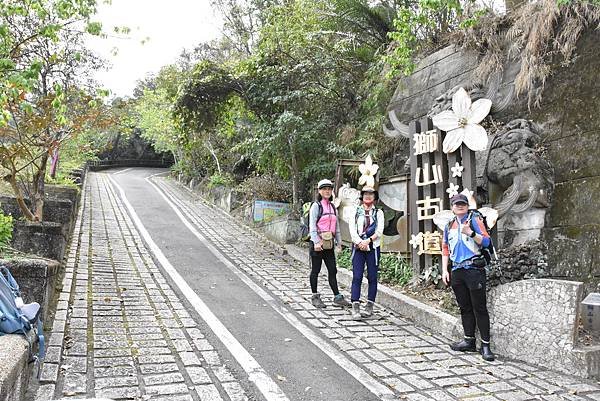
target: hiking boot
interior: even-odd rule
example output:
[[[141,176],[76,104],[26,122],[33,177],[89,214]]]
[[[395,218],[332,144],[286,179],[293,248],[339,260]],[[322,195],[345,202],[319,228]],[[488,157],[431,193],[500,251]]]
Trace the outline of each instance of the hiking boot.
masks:
[[[373,316],[374,302],[372,301],[367,301],[367,303],[365,307],[363,312],[361,312],[361,316],[364,318],[369,318]]]
[[[339,294],[335,296],[333,301],[333,305],[339,307],[350,307],[351,305],[351,303],[346,300],[342,294]]]
[[[464,339],[458,342],[452,343],[450,346],[451,349],[455,351],[468,352],[476,352],[476,349],[475,338],[464,338]]]
[[[352,302],[352,319],[355,320],[362,320],[362,317],[360,311],[360,302],[356,301],[357,302]]]
[[[480,352],[482,356],[483,359],[487,361],[493,361],[495,360],[495,356],[491,350],[490,343],[486,343],[482,342],[481,345]]]
[[[320,295],[321,294],[313,294],[311,299],[312,305],[316,308],[326,308],[326,307],[325,303],[321,300]]]

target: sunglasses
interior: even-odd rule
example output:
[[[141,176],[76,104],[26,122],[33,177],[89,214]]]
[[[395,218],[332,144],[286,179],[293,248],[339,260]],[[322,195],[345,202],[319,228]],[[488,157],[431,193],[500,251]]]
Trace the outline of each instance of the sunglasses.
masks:
[[[464,206],[468,205],[467,203],[463,202],[456,202],[452,205],[457,206]]]

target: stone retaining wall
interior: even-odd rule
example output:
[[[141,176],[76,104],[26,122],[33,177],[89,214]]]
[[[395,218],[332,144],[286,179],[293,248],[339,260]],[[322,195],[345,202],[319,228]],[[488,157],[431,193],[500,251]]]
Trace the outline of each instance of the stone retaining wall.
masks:
[[[24,396],[28,386],[32,366],[28,362],[28,346],[27,342],[23,336],[15,335],[0,336],[0,401],[20,401]]]
[[[579,282],[545,279],[533,279],[509,283],[491,289],[488,294],[488,302],[492,325],[492,338],[495,349],[499,354],[566,373],[584,376],[587,371],[579,356],[574,353],[577,342],[577,329],[583,290],[583,284]]]

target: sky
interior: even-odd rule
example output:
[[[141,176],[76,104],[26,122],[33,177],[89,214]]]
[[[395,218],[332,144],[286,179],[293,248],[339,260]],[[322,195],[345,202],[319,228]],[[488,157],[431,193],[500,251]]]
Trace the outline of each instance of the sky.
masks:
[[[213,13],[208,0],[113,0],[111,5],[99,5],[99,11],[94,20],[102,22],[104,31],[110,34],[108,38],[90,38],[87,45],[108,61],[111,67],[108,71],[98,71],[95,77],[103,87],[110,90],[114,96],[131,96],[137,80],[144,78],[148,74],[157,72],[161,67],[175,61],[184,48],[192,49],[195,45],[220,37],[220,18]],[[113,26],[128,26],[132,31],[127,35],[113,35]],[[117,49],[116,55],[113,49]],[[143,44],[144,39],[148,40]]]

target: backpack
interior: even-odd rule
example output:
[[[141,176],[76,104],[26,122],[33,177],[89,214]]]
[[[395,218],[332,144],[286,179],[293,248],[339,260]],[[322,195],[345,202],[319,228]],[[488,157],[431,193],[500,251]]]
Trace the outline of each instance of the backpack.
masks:
[[[321,218],[323,214],[323,208],[321,202],[307,202],[302,207],[303,212],[300,220],[301,226],[301,240],[306,242],[310,242],[310,210],[313,204],[316,203],[318,206],[318,210],[317,223]],[[335,214],[337,217],[337,212],[336,207],[332,205]]]
[[[490,240],[488,245],[480,248],[482,255],[486,261],[486,266],[490,266],[492,259],[496,260],[498,259],[494,245],[490,235]],[[482,213],[475,209],[470,211],[469,221],[470,221],[471,228],[474,232],[475,230],[473,223],[474,218],[478,217],[482,219],[485,228],[489,235],[490,232],[490,228],[487,223],[486,217]]]
[[[0,266],[0,335],[11,334],[20,334],[24,335],[29,343],[30,359],[37,362],[43,360],[45,353],[45,341],[40,316],[40,305],[37,303],[23,304],[18,284],[8,269],[4,266]],[[28,334],[33,328],[36,333],[38,338],[38,345],[39,349],[38,354],[34,355],[32,351],[32,344]]]

